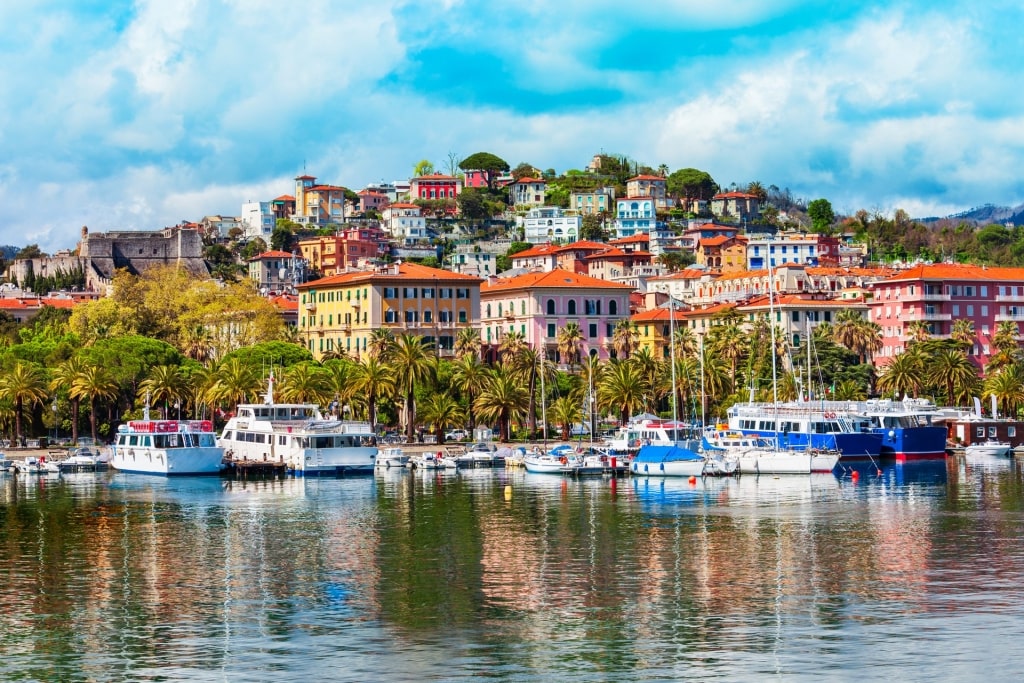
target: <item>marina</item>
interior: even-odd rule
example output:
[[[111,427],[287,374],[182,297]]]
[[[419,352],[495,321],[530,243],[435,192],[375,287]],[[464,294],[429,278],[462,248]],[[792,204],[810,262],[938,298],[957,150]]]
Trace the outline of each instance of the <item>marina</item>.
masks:
[[[1024,502],[1024,472],[1012,457],[977,463],[953,456],[948,461],[884,465],[880,473],[784,477],[573,479],[495,468],[418,472],[405,468],[384,469],[369,477],[233,480],[214,477],[142,477],[113,471],[52,478],[0,478],[0,504],[14,513],[0,520],[12,560],[0,596],[4,622],[0,675],[37,680],[161,678],[167,680],[254,680],[273,675],[284,680],[476,680],[484,671],[492,679],[526,681],[560,680],[857,679],[913,672],[916,680],[1006,680],[1015,674],[1015,644],[1024,634],[1024,543],[1016,532]],[[165,642],[159,649],[145,643],[158,633]]]

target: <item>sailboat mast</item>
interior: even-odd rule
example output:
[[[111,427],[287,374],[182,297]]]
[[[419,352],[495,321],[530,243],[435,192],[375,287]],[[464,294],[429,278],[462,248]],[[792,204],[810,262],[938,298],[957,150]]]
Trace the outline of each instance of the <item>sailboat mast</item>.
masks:
[[[541,394],[542,420],[542,443],[544,446],[544,450],[546,453],[546,438],[547,432],[546,409],[546,395],[544,377],[544,356],[546,351],[542,346],[542,351],[539,358],[540,370]]]
[[[674,339],[674,299],[670,296],[669,300],[670,322],[670,354],[671,376],[672,399],[673,421],[673,434],[675,435],[678,425],[677,392],[676,369],[676,359]]]
[[[808,402],[813,401],[813,384],[811,372],[811,328],[809,318],[805,318],[806,334],[806,339],[805,341],[807,350],[806,355],[806,372],[807,398]]]

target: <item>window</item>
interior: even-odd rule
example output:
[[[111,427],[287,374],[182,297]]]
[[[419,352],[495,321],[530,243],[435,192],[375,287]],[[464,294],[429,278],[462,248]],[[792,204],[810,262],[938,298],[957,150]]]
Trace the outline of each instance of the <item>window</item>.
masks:
[[[568,303],[568,307],[567,311],[569,316],[577,315],[577,305],[576,300],[570,299]]]
[[[792,311],[792,316],[791,318],[793,322],[799,322],[800,318],[800,316],[799,311]]]
[[[421,297],[424,299],[434,299],[434,288],[425,288],[427,287],[421,289]]]
[[[608,309],[609,315],[613,316],[617,315],[617,302],[614,300],[609,301]]]
[[[387,310],[385,313],[385,323],[393,323],[397,322],[397,311],[393,310]]]
[[[403,298],[410,298],[414,299],[417,298],[417,288],[413,287],[414,288],[405,287],[403,290]]]
[[[490,318],[492,314],[491,305],[491,304],[487,304],[486,309],[486,317]]]
[[[597,302],[594,300],[588,300],[590,299],[584,301],[586,315],[597,315],[598,311]]]
[[[970,317],[974,315],[974,306],[972,305],[967,305],[966,308],[966,315]]]
[[[556,323],[547,323],[547,331],[546,336],[549,338],[554,338],[556,335]]]
[[[465,310],[462,310],[458,311],[458,322],[461,323],[466,323],[467,321],[467,313]]]
[[[546,311],[547,315],[555,315],[555,304],[554,300],[550,299],[546,301]]]
[[[432,321],[432,311],[430,310],[426,310],[423,314],[423,319],[424,323],[431,323]]]
[[[469,290],[466,288],[456,288],[456,299],[462,299],[469,298]]]
[[[597,327],[598,327],[596,323],[589,323],[589,338],[596,338],[598,333],[597,332]]]
[[[405,323],[414,323],[418,321],[418,312],[414,310],[405,310]]]
[[[397,298],[397,288],[393,287],[384,287],[384,298]]]
[[[988,306],[986,305],[981,305],[981,316],[983,317],[988,316]]]

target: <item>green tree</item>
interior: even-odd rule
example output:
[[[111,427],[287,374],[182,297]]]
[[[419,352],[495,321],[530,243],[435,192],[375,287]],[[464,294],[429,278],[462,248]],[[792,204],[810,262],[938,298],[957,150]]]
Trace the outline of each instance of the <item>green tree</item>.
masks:
[[[478,189],[470,187],[462,190],[456,198],[456,203],[463,218],[470,220],[482,220],[490,217],[490,208],[485,197]]]
[[[416,423],[416,411],[415,392],[417,385],[429,379],[433,370],[432,345],[419,336],[410,334],[401,334],[395,340],[388,357],[388,363],[395,377],[396,390],[403,399],[407,441],[413,441]]]
[[[271,249],[290,253],[294,249],[297,238],[295,234],[290,229],[281,227],[276,227],[272,230],[270,245]]]
[[[453,364],[453,377],[454,385],[466,399],[469,424],[471,430],[476,427],[474,404],[476,397],[480,394],[489,378],[489,374],[486,367],[481,361],[478,354],[466,354],[458,358]]]
[[[510,168],[508,163],[499,157],[491,153],[485,152],[478,152],[467,157],[460,162],[458,166],[462,171],[478,170],[483,172],[485,180],[489,189],[493,189],[495,180],[501,173],[509,171]]]
[[[605,366],[597,386],[597,401],[600,406],[617,411],[622,425],[645,404],[645,394],[649,389],[637,367],[631,363],[614,359]]]
[[[72,443],[78,443],[78,435],[80,404],[80,397],[70,397],[70,389],[75,379],[83,372],[84,364],[80,356],[76,354],[58,365],[54,370],[50,386],[51,390],[58,392],[62,391],[68,394],[71,408]]]
[[[465,414],[462,408],[456,400],[446,393],[433,393],[421,404],[420,415],[425,424],[429,425],[434,434],[436,434],[438,443],[443,444],[445,430],[456,425],[461,426],[465,419]]]
[[[812,230],[817,233],[826,234],[831,234],[833,225],[835,221],[835,215],[831,203],[826,199],[822,198],[810,201],[807,206],[807,213],[812,222]]]
[[[685,168],[673,172],[666,178],[666,188],[669,193],[689,199],[709,199],[719,192],[719,186],[707,172],[692,168]]]
[[[31,406],[44,402],[47,397],[47,380],[41,367],[31,363],[18,361],[9,369],[0,375],[0,399],[9,401],[14,405],[15,433],[16,440],[20,443],[22,438],[22,416],[26,402]]]
[[[617,357],[624,360],[628,359],[639,343],[639,333],[635,325],[628,319],[624,318],[617,322],[613,331],[611,343]]]
[[[608,233],[604,226],[604,222],[600,216],[596,214],[587,214],[582,217],[580,233],[581,240],[598,241],[602,242],[608,239]]]
[[[579,363],[580,355],[584,339],[582,331],[578,323],[574,321],[568,323],[556,332],[556,344],[560,355],[563,361],[568,364],[571,371],[575,365]]]
[[[511,422],[525,414],[529,401],[527,390],[511,370],[502,364],[498,364],[491,371],[490,380],[475,401],[475,410],[482,419],[498,423],[499,430],[499,440],[506,443],[509,439]]]
[[[908,395],[917,398],[926,380],[926,372],[920,355],[905,352],[895,356],[881,369],[876,384],[880,392],[884,395],[892,395],[898,398],[904,395]]]
[[[184,379],[178,365],[158,365],[149,369],[146,379],[141,382],[139,386],[140,391],[147,393],[154,404],[163,403],[162,412],[164,419],[168,419],[168,412],[171,403],[182,401],[185,392]]]
[[[103,365],[90,361],[86,361],[81,373],[75,377],[68,393],[71,397],[77,399],[89,399],[91,435],[94,443],[98,443],[97,414],[97,400],[111,400],[117,397],[118,383],[113,374]]]
[[[395,379],[392,369],[382,361],[380,356],[369,354],[359,360],[355,368],[353,382],[354,388],[358,394],[364,397],[367,405],[368,418],[372,428],[376,433],[378,410],[378,401],[383,397],[392,393],[395,388]]]
[[[561,440],[569,440],[571,427],[575,424],[582,422],[583,414],[581,397],[569,395],[558,397],[547,410],[549,421],[561,427]]]
[[[328,396],[327,379],[321,367],[312,361],[292,365],[283,372],[278,391],[283,401],[291,403],[316,403],[322,405],[327,402]]]
[[[413,173],[413,177],[420,177],[430,175],[435,172],[435,167],[431,161],[424,159],[414,165]]]

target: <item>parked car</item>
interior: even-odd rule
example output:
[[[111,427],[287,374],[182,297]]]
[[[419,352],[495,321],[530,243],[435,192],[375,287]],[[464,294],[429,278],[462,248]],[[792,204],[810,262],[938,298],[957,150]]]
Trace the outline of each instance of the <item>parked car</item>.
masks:
[[[452,430],[446,433],[444,438],[448,441],[464,441],[469,439],[469,434],[464,430],[455,429],[457,430]]]

